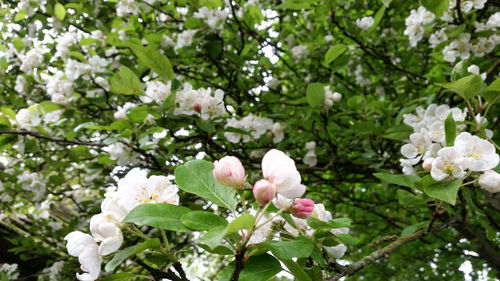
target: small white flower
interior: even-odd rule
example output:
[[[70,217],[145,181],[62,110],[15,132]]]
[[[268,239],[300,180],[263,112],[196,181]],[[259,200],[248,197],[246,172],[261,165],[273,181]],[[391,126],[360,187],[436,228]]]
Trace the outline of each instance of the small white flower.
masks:
[[[301,59],[307,56],[309,53],[307,46],[301,45],[297,45],[299,46],[294,46],[291,50],[293,58],[296,59]]]
[[[466,174],[464,165],[461,157],[461,153],[453,147],[445,147],[438,151],[438,157],[434,161],[432,165],[431,171],[431,175],[434,180],[440,181],[451,176],[455,178],[463,178]]]
[[[356,25],[360,28],[364,30],[368,30],[374,23],[374,18],[370,16],[366,17],[365,17],[356,20]]]
[[[288,198],[298,198],[304,194],[306,187],[301,184],[301,177],[299,172],[297,171],[294,160],[293,160],[281,151],[272,148],[263,158],[262,161],[262,170],[264,178],[275,185],[277,193],[281,194]]]
[[[24,129],[31,129],[37,126],[41,123],[41,119],[39,113],[39,112],[36,108],[30,107],[32,108],[24,108],[20,110],[19,111],[16,115],[16,120],[19,126]]]
[[[310,151],[308,152],[307,152],[303,159],[304,164],[308,165],[309,167],[313,167],[317,165],[317,159],[316,155],[314,151]]]
[[[487,170],[480,176],[478,182],[481,188],[488,191],[488,192],[493,193],[500,192],[500,174],[499,174],[492,170]]]
[[[473,136],[467,132],[463,132],[458,135],[455,140],[454,147],[459,153],[461,153],[464,160],[465,167],[472,171],[484,171],[492,169],[496,167],[499,163],[499,157],[493,144],[486,140],[481,139],[477,136]]]

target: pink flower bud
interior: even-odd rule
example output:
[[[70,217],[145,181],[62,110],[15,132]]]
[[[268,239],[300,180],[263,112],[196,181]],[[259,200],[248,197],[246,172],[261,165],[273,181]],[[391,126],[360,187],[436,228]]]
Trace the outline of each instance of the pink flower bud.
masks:
[[[295,216],[299,218],[305,219],[311,216],[312,213],[314,208],[314,203],[315,202],[310,199],[300,199],[295,201],[292,207],[291,213]]]
[[[274,184],[264,179],[261,179],[254,184],[253,188],[253,192],[255,200],[261,205],[265,205],[269,203],[274,197],[275,196],[276,188]]]
[[[242,164],[238,158],[231,156],[226,156],[218,161],[216,160],[214,164],[213,174],[216,181],[223,185],[231,187],[235,189],[241,189],[245,182],[245,170]]]
[[[201,112],[202,108],[201,104],[197,103],[193,105],[193,107],[196,112]]]
[[[430,157],[430,158],[425,159],[422,164],[423,169],[428,172],[430,172],[432,168],[432,165],[435,159],[435,158]]]

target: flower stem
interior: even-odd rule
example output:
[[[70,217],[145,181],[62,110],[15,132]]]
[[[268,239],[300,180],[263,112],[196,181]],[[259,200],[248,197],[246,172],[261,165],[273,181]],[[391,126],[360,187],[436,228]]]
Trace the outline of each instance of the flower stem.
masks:
[[[166,250],[166,252],[169,252],[170,250],[168,239],[166,235],[166,233],[164,229],[160,228],[160,230],[164,243],[163,251],[164,250]]]

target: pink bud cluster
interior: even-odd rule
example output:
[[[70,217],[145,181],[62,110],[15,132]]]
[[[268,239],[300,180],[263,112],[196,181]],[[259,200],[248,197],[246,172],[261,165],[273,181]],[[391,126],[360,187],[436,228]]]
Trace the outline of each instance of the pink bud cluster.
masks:
[[[253,186],[253,194],[256,201],[259,205],[264,206],[270,203],[279,194],[291,203],[284,209],[299,218],[306,218],[311,216],[314,206],[314,202],[310,199],[295,199],[305,193],[305,186],[301,184],[301,177],[295,166],[294,161],[283,152],[273,149],[264,156],[262,163],[262,167],[264,179],[258,180]],[[226,156],[214,162],[214,166],[213,173],[215,180],[221,184],[238,190],[242,189],[245,183],[245,170],[240,160],[233,156]]]

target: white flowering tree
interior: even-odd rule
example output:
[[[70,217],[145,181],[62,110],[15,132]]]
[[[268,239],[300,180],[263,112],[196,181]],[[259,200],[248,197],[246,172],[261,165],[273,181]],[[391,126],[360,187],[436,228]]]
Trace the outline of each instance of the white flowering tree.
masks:
[[[493,280],[500,277],[500,192],[499,140],[500,92],[500,3],[495,0],[422,0],[418,1],[298,0],[269,1],[197,0],[96,0],[6,0],[0,3],[0,280],[228,280],[232,281],[299,280]]]

